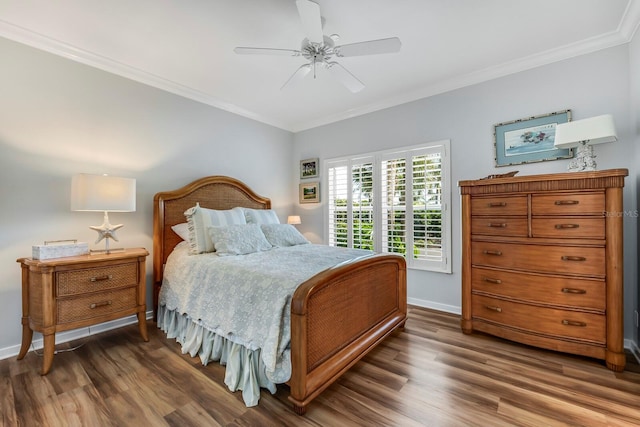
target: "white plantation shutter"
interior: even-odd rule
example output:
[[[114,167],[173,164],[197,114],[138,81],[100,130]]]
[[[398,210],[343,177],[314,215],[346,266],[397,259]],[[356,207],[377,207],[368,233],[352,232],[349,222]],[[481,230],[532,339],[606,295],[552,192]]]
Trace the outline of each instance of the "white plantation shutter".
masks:
[[[345,247],[349,247],[348,230],[348,214],[347,210],[349,179],[350,179],[347,167],[347,160],[335,162],[328,169],[327,178],[328,176],[328,236],[328,244],[332,246]]]
[[[450,215],[448,207],[450,202],[448,149],[449,141],[439,142],[358,157],[330,160],[325,163],[329,185],[327,220],[328,240],[330,245],[370,249],[377,251],[398,253],[405,256],[408,267],[435,271],[450,272]]]
[[[373,167],[372,158],[358,158],[348,160],[328,161],[326,165],[328,181],[328,213],[327,224],[329,244],[334,246],[373,249],[372,231],[373,223]]]

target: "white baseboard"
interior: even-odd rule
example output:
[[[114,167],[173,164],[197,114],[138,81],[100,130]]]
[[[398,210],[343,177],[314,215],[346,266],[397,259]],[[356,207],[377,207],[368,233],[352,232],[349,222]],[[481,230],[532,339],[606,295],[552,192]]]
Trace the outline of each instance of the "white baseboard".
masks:
[[[133,315],[103,323],[89,327],[76,329],[59,333],[56,333],[55,340],[56,344],[62,343],[93,335],[104,332],[131,324],[137,323],[137,315]],[[16,345],[0,349],[0,360],[16,356],[18,355],[21,345]],[[31,350],[35,349],[38,350],[43,348],[43,340],[40,334],[34,332],[34,338],[32,342]],[[146,311],[146,319],[153,319],[153,311]],[[41,338],[34,339],[37,335]]]
[[[461,308],[458,306],[454,306],[438,303],[432,301],[413,298],[408,298],[408,304],[415,305],[421,307],[445,312],[453,314],[461,315]]]
[[[640,348],[638,347],[638,343],[635,342],[631,340],[624,340],[624,347],[630,351],[634,356],[637,362],[640,364]]]

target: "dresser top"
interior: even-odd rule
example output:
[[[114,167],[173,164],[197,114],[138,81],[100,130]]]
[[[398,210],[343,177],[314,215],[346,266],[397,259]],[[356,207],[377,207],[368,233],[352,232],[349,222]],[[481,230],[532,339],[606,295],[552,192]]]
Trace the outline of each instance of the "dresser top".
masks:
[[[628,174],[628,169],[612,169],[607,170],[584,172],[570,172],[550,174],[532,175],[459,181],[458,185],[462,194],[469,194],[495,192],[549,191],[558,190],[571,190],[598,189],[624,186],[624,179]]]
[[[145,257],[149,255],[148,251],[143,248],[129,248],[131,249],[119,250],[115,250],[110,253],[92,253],[84,255],[48,259],[46,260],[37,260],[30,258],[21,258],[16,261],[26,265],[40,267],[53,267],[57,266],[82,263],[99,262],[119,260],[127,259],[141,256]]]

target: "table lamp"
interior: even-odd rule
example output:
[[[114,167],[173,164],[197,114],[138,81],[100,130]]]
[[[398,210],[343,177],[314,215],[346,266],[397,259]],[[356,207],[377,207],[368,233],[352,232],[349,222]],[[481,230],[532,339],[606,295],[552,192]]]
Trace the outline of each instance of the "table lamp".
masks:
[[[554,145],[555,147],[564,149],[577,147],[577,154],[570,162],[568,168],[568,172],[591,171],[595,171],[597,166],[592,145],[617,141],[617,136],[615,126],[612,115],[607,114],[590,118],[563,123],[556,126]]]
[[[117,249],[109,249],[109,238],[118,241],[115,231],[124,226],[122,224],[112,225],[109,221],[108,212],[132,212],[136,210],[136,179],[115,177],[105,175],[77,174],[72,177],[71,192],[71,211],[104,212],[103,225],[88,227],[98,232],[98,237],[95,244],[105,239],[105,249],[96,252],[109,253]]]
[[[296,215],[292,215],[287,217],[287,224],[297,225],[301,224],[301,220],[300,216]]]

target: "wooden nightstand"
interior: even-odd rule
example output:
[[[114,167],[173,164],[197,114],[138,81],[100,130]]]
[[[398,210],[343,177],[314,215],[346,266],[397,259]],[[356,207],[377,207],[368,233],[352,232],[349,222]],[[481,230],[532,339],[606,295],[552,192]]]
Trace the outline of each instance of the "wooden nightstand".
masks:
[[[17,260],[22,266],[22,304],[23,310],[22,323],[23,327],[22,342],[18,360],[22,359],[27,353],[32,342],[33,330],[43,334],[44,348],[43,364],[41,374],[46,375],[49,371],[53,362],[56,332],[85,327],[134,314],[137,314],[140,333],[144,341],[148,341],[146,321],[145,262],[149,252],[141,247],[108,254],[97,254],[60,258],[41,261],[28,258],[21,258]]]

